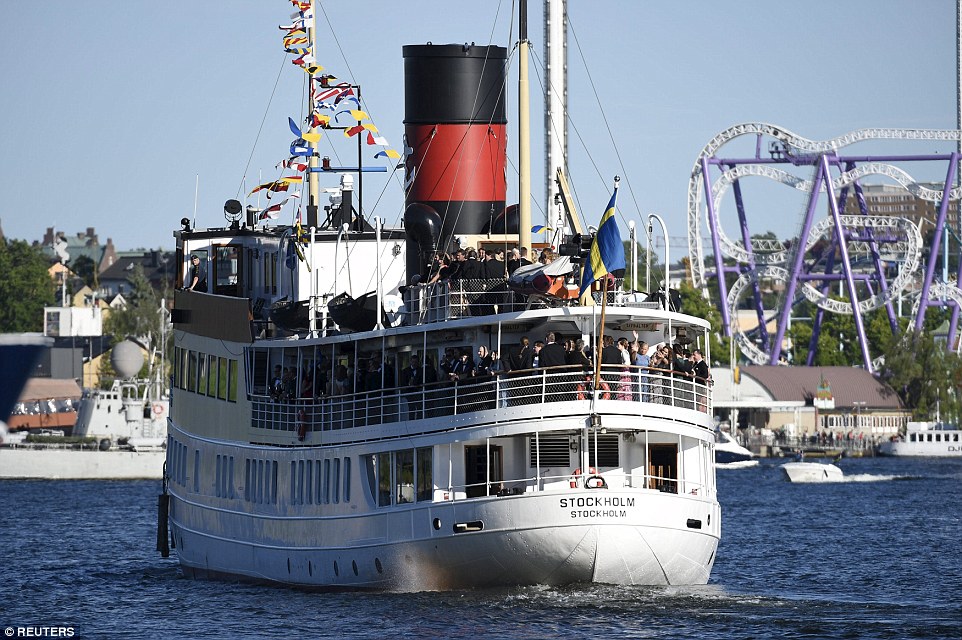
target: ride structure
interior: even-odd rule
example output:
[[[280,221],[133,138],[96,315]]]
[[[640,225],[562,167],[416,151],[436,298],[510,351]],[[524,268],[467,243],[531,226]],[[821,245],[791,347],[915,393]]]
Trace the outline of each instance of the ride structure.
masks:
[[[873,372],[881,360],[871,352],[865,332],[865,313],[884,308],[893,335],[900,335],[896,309],[905,297],[913,301],[913,327],[921,329],[926,309],[936,306],[952,309],[948,344],[954,344],[962,298],[962,261],[954,279],[948,275],[947,259],[940,279],[935,274],[938,252],[947,250],[949,202],[959,202],[961,190],[955,184],[959,168],[959,153],[852,153],[846,148],[861,142],[878,149],[879,143],[946,142],[962,140],[962,132],[956,130],[862,129],[825,141],[808,140],[784,128],[764,123],[743,123],[720,132],[701,150],[691,173],[688,195],[688,237],[693,284],[714,300],[721,311],[724,334],[733,338],[744,357],[758,364],[778,364],[795,305],[805,300],[817,306],[806,364],[812,365],[825,313],[852,314],[864,367]],[[746,178],[762,178],[797,193],[805,200],[794,240],[784,243],[753,231],[743,184]],[[863,185],[869,176],[895,183],[916,199],[936,203],[937,210],[923,276],[917,273],[925,248],[918,224],[904,216],[874,214],[867,205]],[[722,203],[729,190],[733,193],[735,234],[729,235],[723,223]],[[784,285],[773,309],[764,305],[763,285],[766,281]],[[738,312],[744,305],[753,310],[757,324],[750,331],[739,328]],[[906,167],[928,174],[944,175],[944,182],[918,180]],[[744,138],[754,139],[753,151],[744,152]],[[785,213],[768,209],[765,221]],[[711,241],[711,254],[706,253],[703,236]],[[856,202],[854,215],[846,205],[852,199]],[[839,286],[839,295],[833,296],[833,285]]]

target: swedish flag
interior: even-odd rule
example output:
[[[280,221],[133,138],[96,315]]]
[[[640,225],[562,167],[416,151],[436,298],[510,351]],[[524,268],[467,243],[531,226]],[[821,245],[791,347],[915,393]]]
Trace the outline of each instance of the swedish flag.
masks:
[[[617,185],[603,215],[596,234],[592,242],[590,252],[583,269],[580,291],[579,295],[583,295],[593,282],[604,277],[613,271],[626,268],[624,249],[615,216],[615,207],[617,192]]]

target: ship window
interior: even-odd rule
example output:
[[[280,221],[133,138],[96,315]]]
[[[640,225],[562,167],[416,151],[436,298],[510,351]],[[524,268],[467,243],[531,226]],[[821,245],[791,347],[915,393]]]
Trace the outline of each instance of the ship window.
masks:
[[[245,469],[244,492],[244,500],[250,502],[251,500],[251,461],[249,458],[245,460]]]
[[[199,494],[200,459],[200,451],[195,449],[193,478],[194,482],[194,492]]]
[[[208,384],[206,394],[211,397],[216,397],[217,381],[217,358],[212,355],[207,355],[208,367]]]
[[[529,467],[534,468],[539,464],[539,450],[540,452],[540,467],[545,468],[551,467],[558,468],[568,468],[570,464],[570,455],[569,436],[562,434],[541,434],[538,439],[538,447],[535,443],[535,438],[529,438],[530,446]]]
[[[227,400],[227,393],[228,359],[223,357],[217,357],[218,367],[217,397],[222,400]]]
[[[248,390],[253,395],[268,396],[268,381],[269,373],[268,352],[265,350],[251,349],[249,352],[250,356],[248,362],[248,375],[250,386]]]
[[[193,351],[188,351],[188,367],[187,390],[195,393],[197,386],[198,364],[197,352]]]
[[[926,441],[931,442],[932,440],[932,434],[926,434]]]
[[[325,458],[324,463],[323,488],[323,501],[326,505],[330,503],[330,460]]]
[[[377,456],[378,460],[378,506],[389,506],[392,504],[391,499],[391,453],[382,453]]]
[[[322,465],[320,460],[315,460],[314,493],[317,504],[321,504],[323,500],[322,485]]]
[[[297,504],[296,499],[297,486],[296,483],[296,461],[291,461],[290,466],[290,488],[291,504]]]
[[[941,434],[935,434],[935,441],[937,442],[941,442]]]
[[[377,456],[373,455],[368,456],[364,456],[362,460],[364,464],[367,483],[367,487],[369,492],[372,503],[374,503],[377,499],[377,489],[376,470]]]
[[[414,450],[404,450],[395,452],[395,459],[396,465],[395,469],[397,486],[396,489],[396,504],[410,503],[414,501]]]
[[[433,494],[433,448],[429,447],[417,449],[417,477],[416,490],[417,501],[423,501],[432,500]]]
[[[204,354],[198,353],[199,370],[198,371],[198,385],[196,391],[201,394],[206,394],[207,389],[208,369],[208,365],[207,358]]]
[[[236,402],[237,398],[238,361],[231,358],[228,362],[228,375],[227,400],[230,402]]]
[[[912,433],[914,434],[910,434],[909,442],[916,442],[916,434]]]
[[[334,458],[334,464],[333,479],[334,483],[333,490],[333,502],[337,504],[340,500],[340,458]]]
[[[304,483],[305,465],[303,460],[299,460],[297,464],[297,504],[305,504],[304,493]]]
[[[609,434],[605,435],[597,435],[597,461],[595,457],[595,435],[589,436],[589,466],[600,468],[605,467],[619,467],[619,436],[616,434]]]
[[[350,502],[351,480],[351,459],[345,456],[344,461],[344,483],[343,500],[345,503]]]
[[[227,497],[231,499],[235,499],[234,486],[234,457],[230,455],[229,459],[228,470],[228,476]]]
[[[271,494],[270,500],[272,504],[277,504],[277,494],[278,486],[277,488],[278,474],[278,461],[274,461],[269,463],[271,466]]]
[[[313,462],[309,460],[305,462],[306,470],[306,475],[304,481],[304,489],[305,499],[307,504],[313,504],[313,495],[312,497],[313,485],[312,477],[313,471]]]
[[[227,296],[240,296],[239,274],[241,270],[241,250],[235,246],[217,246],[214,251],[214,262],[213,267],[214,275],[214,293]]]

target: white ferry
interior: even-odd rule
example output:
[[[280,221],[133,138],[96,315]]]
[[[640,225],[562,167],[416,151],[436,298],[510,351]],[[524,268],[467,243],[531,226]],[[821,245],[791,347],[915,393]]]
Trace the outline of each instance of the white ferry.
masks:
[[[888,456],[945,457],[962,457],[962,431],[957,426],[938,422],[915,422],[909,421],[905,435],[894,438],[879,445],[879,454]]]
[[[679,343],[707,348],[707,321],[665,309],[615,287],[578,298],[578,256],[556,260],[548,272],[535,265],[508,288],[505,278],[438,278],[435,257],[454,246],[524,247],[525,237],[486,228],[490,211],[505,212],[504,83],[506,48],[457,44],[405,47],[408,198],[402,228],[385,228],[379,218],[369,219],[354,197],[354,174],[310,159],[309,181],[329,179],[327,219],[316,218],[316,200],[306,194],[308,226],[265,226],[228,200],[226,228],[194,229],[186,218],[175,234],[178,260],[185,283],[191,257],[199,255],[208,275],[206,286],[176,293],[173,315],[175,353],[164,493],[160,496],[159,549],[166,555],[172,545],[186,574],[324,588],[414,590],[592,582],[626,585],[690,585],[708,582],[722,527],[715,480],[711,387],[667,372],[600,363],[599,336],[638,337],[650,344]],[[446,183],[460,154],[485,158]],[[594,346],[590,361],[560,347],[569,340]],[[465,87],[463,105],[443,102],[452,82]]]

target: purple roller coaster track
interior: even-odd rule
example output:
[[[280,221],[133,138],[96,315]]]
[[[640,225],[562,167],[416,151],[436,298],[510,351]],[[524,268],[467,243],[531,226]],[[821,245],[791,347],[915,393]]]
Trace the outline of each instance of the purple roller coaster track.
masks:
[[[807,362],[811,366],[825,312],[852,314],[865,369],[875,371],[880,358],[873,359],[866,336],[864,314],[883,307],[894,335],[900,332],[894,301],[913,299],[911,326],[921,329],[927,307],[938,306],[951,309],[948,345],[954,345],[962,299],[962,260],[953,280],[945,270],[939,280],[935,273],[940,250],[947,249],[948,215],[950,202],[958,203],[962,189],[955,185],[959,169],[958,151],[925,154],[847,153],[849,145],[879,149],[902,145],[959,142],[962,130],[861,129],[827,141],[810,141],[778,126],[749,122],[732,127],[716,135],[699,154],[690,177],[688,199],[688,237],[694,285],[717,297],[725,334],[732,337],[744,356],[757,364],[777,364],[795,304],[806,299],[817,307]],[[805,199],[796,237],[787,243],[752,233],[742,182],[748,177],[763,177]],[[865,198],[866,178],[887,182],[915,200],[932,202],[935,218],[924,273],[918,271],[924,249],[918,223],[893,211],[872,211]],[[776,304],[763,307],[762,282],[782,283]],[[738,309],[753,309],[756,323],[749,332],[739,326]],[[734,202],[734,215],[724,219],[722,205],[730,187]],[[778,207],[767,210],[762,222],[769,223],[784,209]],[[722,218],[738,228],[735,240],[726,233]],[[856,214],[846,214],[846,201],[854,197]],[[711,254],[704,254],[703,237],[711,238]],[[908,169],[936,179],[917,180]],[[754,138],[754,152],[744,152],[746,142]],[[835,282],[841,295],[832,296]],[[774,336],[768,328],[774,321]]]

